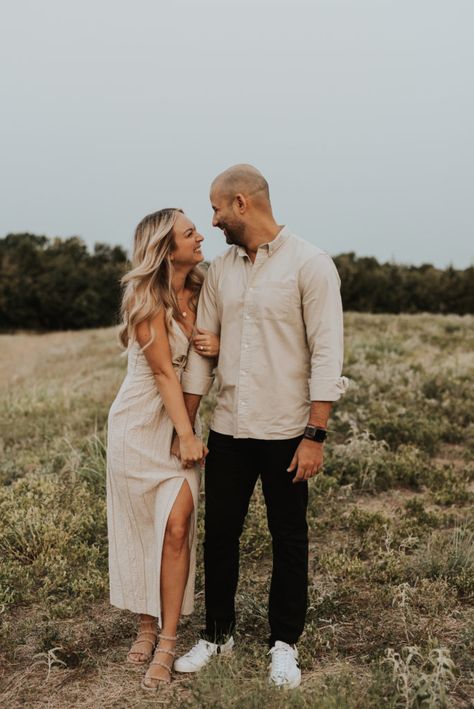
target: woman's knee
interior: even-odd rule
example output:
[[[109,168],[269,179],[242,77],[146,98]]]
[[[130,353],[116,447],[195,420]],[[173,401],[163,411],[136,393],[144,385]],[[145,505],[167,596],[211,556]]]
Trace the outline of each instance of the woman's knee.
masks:
[[[179,551],[187,542],[189,534],[189,525],[190,521],[189,517],[173,516],[168,519],[165,535],[165,543],[175,550]]]

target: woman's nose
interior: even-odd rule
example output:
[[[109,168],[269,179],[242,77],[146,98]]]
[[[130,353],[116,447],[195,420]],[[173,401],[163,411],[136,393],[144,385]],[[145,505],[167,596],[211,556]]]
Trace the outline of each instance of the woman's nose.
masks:
[[[197,233],[196,238],[196,240],[198,243],[204,241],[204,236],[199,233]]]

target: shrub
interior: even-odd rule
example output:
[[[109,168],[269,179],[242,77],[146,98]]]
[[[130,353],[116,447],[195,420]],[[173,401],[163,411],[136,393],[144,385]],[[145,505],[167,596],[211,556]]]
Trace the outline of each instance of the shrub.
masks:
[[[375,491],[390,488],[398,484],[418,489],[424,482],[429,468],[428,457],[412,445],[400,446],[397,451],[391,451],[386,441],[376,439],[367,431],[359,433],[354,429],[346,444],[337,444],[329,448],[325,464],[326,474],[335,476],[341,485],[352,484],[358,489]]]
[[[407,558],[407,566],[408,576],[413,579],[444,579],[464,597],[474,597],[474,532],[466,526],[462,526],[446,531],[436,531],[431,534],[425,546],[419,548],[412,557]]]
[[[406,646],[398,653],[391,648],[387,649],[385,662],[392,669],[392,678],[397,694],[397,705],[407,707],[445,707],[450,686],[454,683],[454,664],[451,658],[449,649],[442,647],[436,647],[424,652],[418,646]]]
[[[107,564],[106,521],[104,500],[78,481],[62,476],[48,476],[29,475],[0,491],[0,604],[36,602],[43,603],[59,615],[66,614],[86,605],[93,599],[101,596],[107,588]]]

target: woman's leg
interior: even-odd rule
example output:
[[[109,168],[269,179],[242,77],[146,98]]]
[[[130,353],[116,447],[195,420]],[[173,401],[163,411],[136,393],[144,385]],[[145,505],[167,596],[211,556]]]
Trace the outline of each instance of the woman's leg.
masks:
[[[133,643],[127,656],[128,661],[135,664],[145,663],[151,659],[158,637],[156,618],[146,614],[139,614],[139,626],[136,640]]]
[[[194,501],[188,481],[184,480],[169,515],[165,532],[162,554],[161,573],[161,601],[162,623],[161,635],[170,638],[175,638],[186,585],[188,577],[190,556],[189,539],[189,526],[194,507]],[[154,659],[171,667],[173,660],[173,656],[159,650],[174,651],[176,641],[161,638]],[[157,683],[151,680],[169,680],[170,674],[165,668],[159,665],[150,665],[145,677],[145,684],[152,686]]]

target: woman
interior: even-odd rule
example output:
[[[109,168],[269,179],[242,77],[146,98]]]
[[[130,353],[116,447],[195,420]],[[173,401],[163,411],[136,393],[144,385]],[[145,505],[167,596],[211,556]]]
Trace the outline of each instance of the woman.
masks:
[[[196,537],[196,517],[199,483],[199,467],[207,453],[206,447],[193,430],[185,407],[180,378],[193,339],[198,353],[216,357],[219,346],[218,336],[203,330],[193,337],[196,308],[203,277],[198,265],[204,258],[201,251],[202,236],[180,209],[163,209],[144,218],[136,228],[132,268],[123,278],[122,325],[119,338],[128,351],[127,375],[109,412],[107,464],[107,501],[109,549],[110,595],[111,604],[139,613],[138,635],[128,654],[128,661],[138,665],[151,661],[141,686],[155,690],[159,682],[170,682],[179,613],[190,614],[193,609]],[[174,430],[179,438],[180,460],[169,453]],[[157,619],[162,634],[157,633]]]

